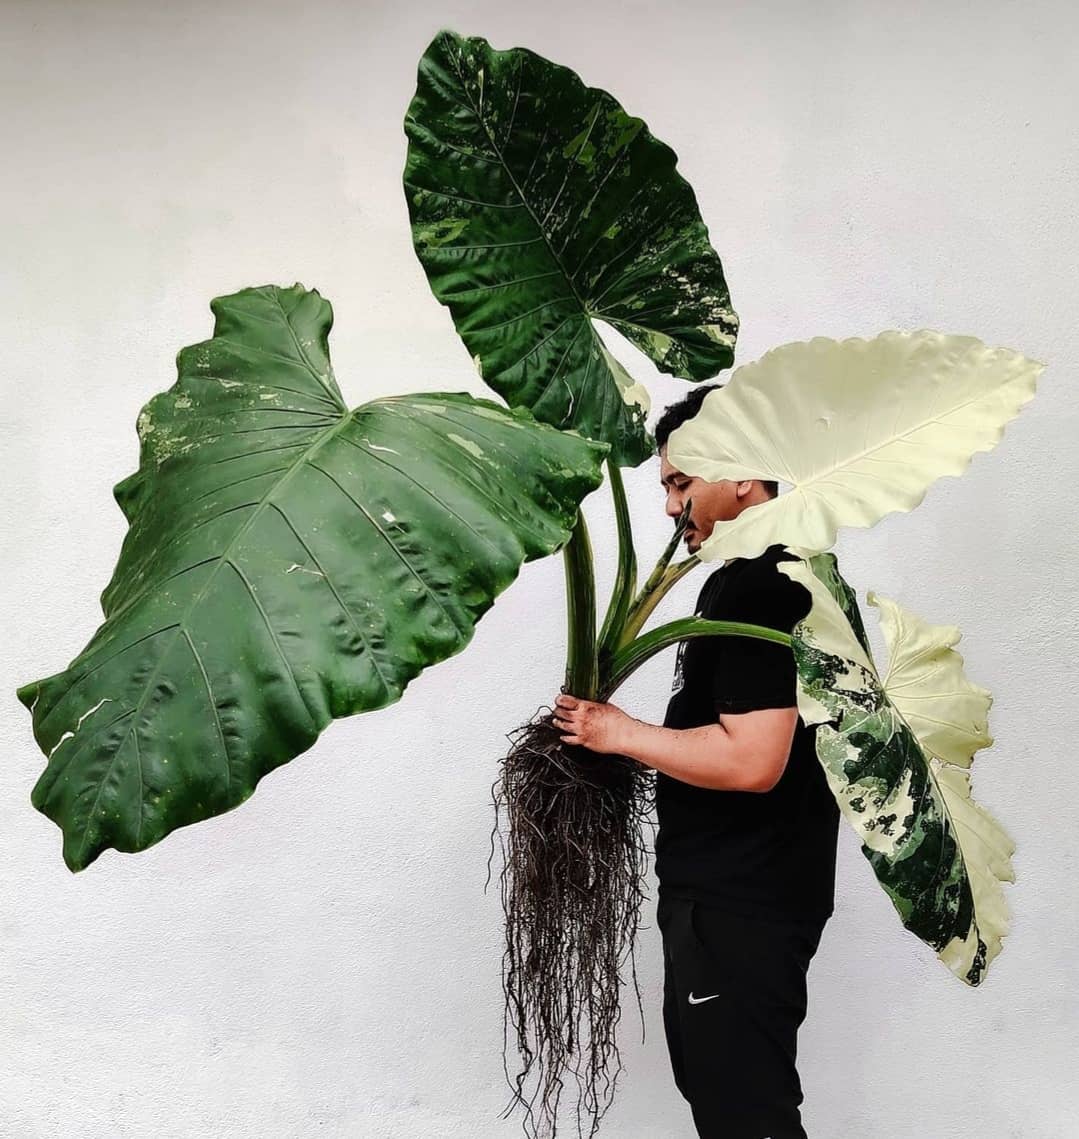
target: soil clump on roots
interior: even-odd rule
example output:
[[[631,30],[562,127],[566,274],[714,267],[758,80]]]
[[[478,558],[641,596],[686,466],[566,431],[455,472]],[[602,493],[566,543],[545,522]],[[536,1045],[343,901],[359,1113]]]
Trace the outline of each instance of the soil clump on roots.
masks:
[[[613,1098],[621,1061],[616,1041],[622,967],[627,956],[644,1029],[634,950],[650,844],[644,839],[654,802],[654,772],[629,757],[596,753],[578,745],[564,744],[550,708],[540,708],[531,721],[507,735],[513,746],[499,764],[499,776],[492,787],[495,812],[493,835],[498,834],[504,858],[500,881],[505,921],[505,944],[502,985],[505,997],[504,1064],[511,1022],[523,1068],[515,1077],[505,1074],[514,1092],[503,1118],[519,1104],[528,1112],[522,1128],[533,1139],[555,1139],[559,1100],[567,1071],[577,1079],[577,1133],[592,1138]],[[535,1091],[528,1097],[522,1089],[535,1068]]]

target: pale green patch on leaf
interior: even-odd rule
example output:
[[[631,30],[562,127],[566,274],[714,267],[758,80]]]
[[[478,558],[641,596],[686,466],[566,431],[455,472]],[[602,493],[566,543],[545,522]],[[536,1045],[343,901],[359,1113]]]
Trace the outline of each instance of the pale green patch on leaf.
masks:
[[[818,552],[833,546],[839,526],[869,527],[891,512],[914,509],[938,477],[963,474],[975,453],[995,447],[1008,423],[1034,395],[1036,379],[1045,366],[1006,348],[991,348],[973,337],[927,332],[885,332],[870,340],[816,338],[775,348],[756,361],[736,369],[727,385],[706,395],[698,414],[671,432],[667,446],[668,461],[683,472],[709,481],[750,479],[777,480],[791,485],[789,491],[742,511],[734,520],[717,522],[697,553],[703,561],[756,556],[776,542]]]
[[[476,457],[482,459],[486,458],[486,455],[482,448],[473,440],[468,439],[451,432],[447,434],[447,438]]]
[[[441,246],[462,236],[467,229],[469,222],[467,218],[443,218],[428,225],[417,227],[413,234],[414,240],[419,244],[430,247]]]

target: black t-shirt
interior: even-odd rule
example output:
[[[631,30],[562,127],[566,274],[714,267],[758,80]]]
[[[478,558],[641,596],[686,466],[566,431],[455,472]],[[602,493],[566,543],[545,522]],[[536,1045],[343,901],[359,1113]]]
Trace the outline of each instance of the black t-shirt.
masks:
[[[815,753],[815,726],[807,726],[799,716],[787,764],[777,785],[768,793],[700,788],[656,772],[656,869],[660,895],[694,899],[739,913],[778,920],[821,921],[833,912],[839,809]],[[674,683],[663,726],[682,729],[717,723],[721,714],[796,705],[796,671],[792,651],[786,646],[749,637],[704,636],[679,643]],[[697,615],[710,619],[743,621],[789,632],[810,610],[809,593],[777,568],[777,562],[795,557],[778,544],[753,559],[736,559],[715,571],[704,584],[697,603]]]

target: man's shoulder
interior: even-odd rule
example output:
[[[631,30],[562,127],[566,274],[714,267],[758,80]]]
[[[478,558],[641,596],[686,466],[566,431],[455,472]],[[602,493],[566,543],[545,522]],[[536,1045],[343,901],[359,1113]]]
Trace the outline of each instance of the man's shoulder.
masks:
[[[754,558],[736,558],[724,569],[728,582],[740,589],[753,589],[767,583],[777,582],[789,584],[791,579],[778,568],[781,562],[787,560],[797,560],[797,556],[779,542],[770,546]]]
[[[774,544],[753,559],[737,558],[722,570],[723,584],[721,593],[715,595],[716,607],[733,614],[738,612],[773,613],[782,621],[800,619],[810,608],[810,597],[805,587],[793,580],[778,567],[782,562],[798,558],[782,544]]]

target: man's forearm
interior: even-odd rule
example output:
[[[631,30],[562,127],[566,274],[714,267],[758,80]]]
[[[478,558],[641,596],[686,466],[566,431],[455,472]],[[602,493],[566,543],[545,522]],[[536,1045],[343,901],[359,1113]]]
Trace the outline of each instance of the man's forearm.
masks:
[[[760,791],[765,789],[752,784],[752,768],[740,759],[732,736],[721,723],[686,729],[667,728],[632,719],[627,727],[620,751],[641,763],[694,786],[710,789]]]

